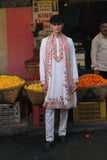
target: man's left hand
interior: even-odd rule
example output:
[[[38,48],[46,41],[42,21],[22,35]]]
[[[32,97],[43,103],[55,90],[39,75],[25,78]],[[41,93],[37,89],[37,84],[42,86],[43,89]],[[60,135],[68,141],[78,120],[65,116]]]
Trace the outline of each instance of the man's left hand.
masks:
[[[77,84],[76,83],[72,83],[71,93],[72,91],[72,93],[76,91],[77,87]]]

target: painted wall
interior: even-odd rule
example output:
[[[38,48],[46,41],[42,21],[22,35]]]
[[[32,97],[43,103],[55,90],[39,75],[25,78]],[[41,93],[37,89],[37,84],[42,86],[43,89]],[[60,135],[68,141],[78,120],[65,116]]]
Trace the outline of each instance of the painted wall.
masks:
[[[6,28],[6,10],[4,9],[0,9],[0,73],[3,74],[1,73],[6,73],[7,65],[8,61],[7,63],[7,43]]]
[[[29,76],[24,64],[24,61],[30,59],[33,55],[34,40],[30,26],[30,24],[33,20],[32,9],[32,7],[24,7],[26,8],[21,7],[19,8],[14,8],[0,9],[0,35],[2,35],[2,38],[0,38],[0,72],[3,73],[7,73],[11,74],[12,73],[19,74],[23,75],[28,78]],[[2,53],[1,51],[2,48]],[[4,40],[3,38],[4,36]]]

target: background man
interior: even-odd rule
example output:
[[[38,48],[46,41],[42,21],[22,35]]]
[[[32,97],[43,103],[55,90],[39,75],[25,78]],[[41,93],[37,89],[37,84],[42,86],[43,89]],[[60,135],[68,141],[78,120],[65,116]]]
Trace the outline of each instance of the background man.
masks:
[[[100,27],[100,33],[96,35],[92,41],[91,48],[91,66],[94,71],[95,74],[101,74],[99,75],[103,76],[103,78],[107,79],[107,20],[105,21],[104,19],[101,23],[99,29]]]

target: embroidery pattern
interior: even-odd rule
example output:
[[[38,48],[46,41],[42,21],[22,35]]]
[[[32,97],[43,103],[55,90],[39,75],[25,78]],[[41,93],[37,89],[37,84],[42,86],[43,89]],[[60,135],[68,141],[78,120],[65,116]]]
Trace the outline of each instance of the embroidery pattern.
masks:
[[[60,62],[64,56],[64,65],[63,82],[63,93],[64,93],[63,97],[57,98],[53,98],[52,100],[49,96],[49,100],[48,104],[52,104],[56,103],[65,104],[72,102],[71,89],[71,85],[73,80],[72,79],[71,60],[70,57],[69,45],[67,39],[67,37],[62,34],[59,41],[60,48],[59,49],[59,56],[60,54],[59,58],[56,54],[57,54],[57,47],[56,43],[54,39],[55,39],[53,34],[51,34],[48,39],[47,42],[46,52],[47,54],[47,59],[46,76],[46,80],[48,85],[50,80],[51,82],[52,74],[52,58],[53,58],[58,62]]]

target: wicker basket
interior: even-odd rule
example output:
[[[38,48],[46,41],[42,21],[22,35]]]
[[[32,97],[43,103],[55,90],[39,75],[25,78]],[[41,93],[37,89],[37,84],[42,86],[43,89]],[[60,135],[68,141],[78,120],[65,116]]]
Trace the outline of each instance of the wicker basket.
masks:
[[[0,103],[14,103],[16,100],[19,94],[21,89],[24,85],[17,85],[19,86],[12,87],[1,89],[0,90]]]
[[[45,96],[45,95],[42,91],[38,91],[30,89],[25,89],[31,102],[33,102],[31,103],[35,105],[39,105],[43,104]],[[28,85],[36,83],[39,83],[39,81],[30,81],[32,82],[29,81],[25,83]]]
[[[39,59],[39,55],[40,49],[41,48],[37,47],[33,49],[33,55],[36,59],[38,57]]]
[[[25,66],[27,70],[31,77],[37,72],[39,71],[39,67],[37,63],[34,61],[25,61]]]
[[[16,100],[21,90],[25,84],[24,82],[23,84],[19,84],[21,85],[11,87],[0,89],[0,103],[14,103]],[[15,76],[19,77],[22,81],[25,81],[25,77],[23,75],[17,74],[3,74],[6,75],[11,76]]]
[[[101,84],[103,85],[98,85],[86,87],[78,87],[77,90],[77,97],[79,102],[86,102],[93,101],[91,102],[96,101],[103,101],[107,95],[107,84]]]

